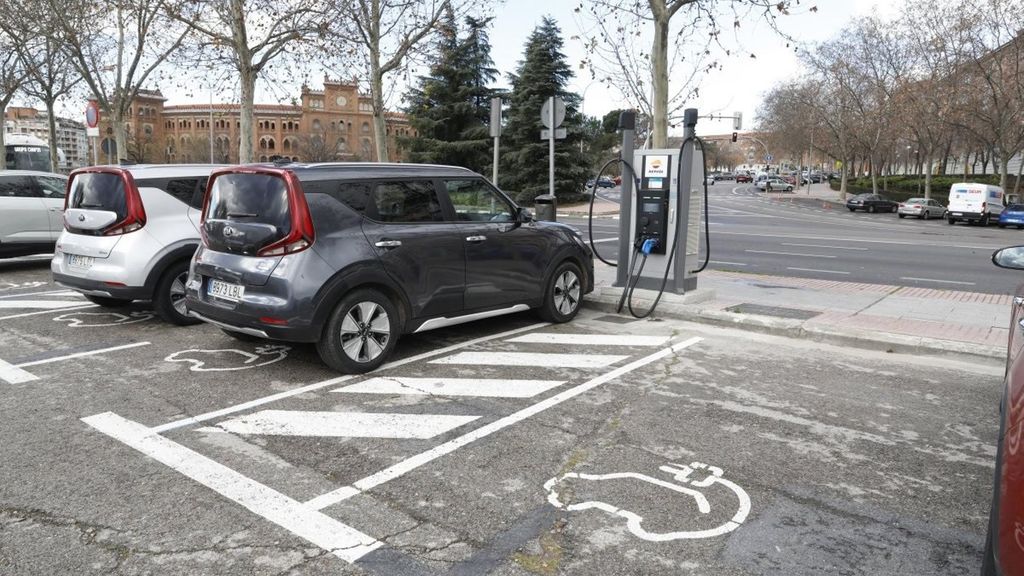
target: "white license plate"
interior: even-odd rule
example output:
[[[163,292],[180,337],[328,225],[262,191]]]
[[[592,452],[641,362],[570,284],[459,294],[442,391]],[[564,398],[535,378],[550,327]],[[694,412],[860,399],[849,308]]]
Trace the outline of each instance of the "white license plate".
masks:
[[[954,212],[953,215],[954,216],[962,216],[963,214],[958,212]]]
[[[71,267],[83,270],[88,270],[94,264],[94,257],[85,256],[73,254],[67,254],[67,264]]]
[[[231,284],[217,280],[211,278],[208,288],[208,294],[213,297],[231,301],[240,301],[244,294],[244,286],[240,285]]]

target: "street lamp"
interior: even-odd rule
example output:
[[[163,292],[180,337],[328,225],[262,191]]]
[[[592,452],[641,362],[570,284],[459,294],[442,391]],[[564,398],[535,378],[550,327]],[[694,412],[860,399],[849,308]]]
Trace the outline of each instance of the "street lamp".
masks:
[[[599,78],[589,82],[584,89],[581,95],[580,100],[580,113],[583,122],[586,122],[585,107],[585,96],[590,87],[594,84],[600,82]],[[580,149],[581,155],[584,151],[584,142],[585,138],[581,137],[580,142]]]
[[[908,175],[908,168],[910,155],[912,147],[911,145],[906,145],[906,151],[904,169],[904,176]]]

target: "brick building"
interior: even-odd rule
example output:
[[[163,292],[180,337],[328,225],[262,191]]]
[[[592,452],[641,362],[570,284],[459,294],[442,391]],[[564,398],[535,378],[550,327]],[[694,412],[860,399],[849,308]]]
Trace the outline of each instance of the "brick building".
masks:
[[[256,161],[267,161],[279,156],[307,162],[347,160],[354,161],[376,161],[376,153],[372,124],[372,105],[370,97],[359,93],[358,86],[324,78],[324,90],[313,90],[304,86],[298,101],[293,104],[278,105],[256,104],[254,112],[254,156]],[[236,104],[211,104],[165,105],[166,100],[159,91],[142,90],[130,108],[131,120],[126,127],[128,134],[128,159],[140,163],[165,163],[210,162],[212,141],[212,160],[217,163],[237,163],[240,137],[240,106]],[[401,161],[396,138],[414,134],[403,113],[386,113],[389,155],[393,161]],[[112,127],[101,121],[100,162],[107,163],[117,161]]]

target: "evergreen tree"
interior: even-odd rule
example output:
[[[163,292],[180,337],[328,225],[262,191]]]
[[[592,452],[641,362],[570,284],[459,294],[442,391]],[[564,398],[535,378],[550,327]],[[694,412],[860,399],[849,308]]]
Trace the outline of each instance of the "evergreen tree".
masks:
[[[509,76],[512,86],[507,123],[502,135],[501,186],[521,204],[532,204],[535,197],[549,192],[549,142],[540,140],[540,133],[543,128],[540,118],[541,107],[547,98],[558,95],[566,104],[566,119],[562,126],[568,130],[567,139],[555,141],[555,192],[559,202],[573,202],[582,199],[585,183],[589,175],[588,162],[580,148],[583,119],[578,111],[579,97],[566,91],[566,86],[573,75],[562,49],[563,43],[560,30],[553,19],[546,17],[530,35],[516,73]]]
[[[449,11],[448,16],[441,26],[435,52],[435,64],[429,69],[429,75],[420,78],[419,87],[412,89],[407,97],[410,104],[406,110],[411,125],[419,136],[400,139],[401,145],[406,148],[408,161],[415,162],[463,166],[479,172],[488,172],[491,162],[491,141],[488,130],[490,99],[494,92],[489,86],[498,76],[490,56],[491,48],[487,31],[490,20],[467,17],[465,21],[465,35],[461,37],[453,13]]]

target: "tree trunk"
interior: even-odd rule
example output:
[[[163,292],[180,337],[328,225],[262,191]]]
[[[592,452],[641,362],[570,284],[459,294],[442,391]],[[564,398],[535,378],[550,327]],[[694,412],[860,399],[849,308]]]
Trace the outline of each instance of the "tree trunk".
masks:
[[[49,152],[52,172],[59,172],[62,167],[59,165],[58,144],[55,113],[55,98],[47,98],[45,104],[48,116]]]
[[[1001,154],[999,165],[999,186],[1005,191],[1007,186],[1008,180],[1008,169],[1009,159],[1006,154]]]
[[[114,132],[115,142],[115,149],[114,153],[109,160],[111,164],[119,164],[121,158],[127,158],[126,152],[127,148],[127,141],[126,122],[124,118],[124,111],[115,111],[111,124]]]
[[[668,118],[668,93],[669,89],[668,66],[668,53],[669,16],[661,1],[661,10],[655,10],[654,18],[655,30],[651,56],[653,98],[652,107],[653,119],[652,148],[665,148],[667,144]]]
[[[1014,186],[1013,195],[1019,195],[1020,190],[1021,186],[1021,177],[1024,172],[1024,157],[1022,157],[1019,163]]]
[[[845,201],[846,199],[848,187],[848,181],[849,163],[844,163],[841,169],[841,175],[840,198],[841,201]]]
[[[251,67],[243,64],[240,68],[240,84],[241,94],[239,160],[241,164],[251,163],[255,161],[253,147],[255,138],[254,133],[254,100],[256,73]]]
[[[931,188],[932,172],[930,168],[931,161],[930,156],[927,162],[929,168],[925,170],[924,187],[924,197],[928,200],[931,196]]]
[[[382,89],[383,80],[381,76],[375,76],[373,83],[374,87],[371,91],[371,96],[373,100],[373,130],[375,141],[376,161],[381,162],[390,162],[388,147],[386,124],[384,116],[384,107]]]
[[[4,151],[4,159],[0,163],[0,171],[7,170],[5,147],[5,130],[0,126],[0,151]],[[10,97],[0,100],[0,118],[4,118],[6,114],[6,109],[13,95],[13,93]]]
[[[872,194],[879,194],[878,179],[878,175],[875,164],[874,157],[868,159],[868,168],[870,172],[872,184]]]

